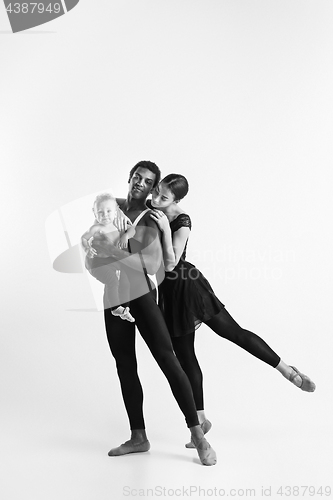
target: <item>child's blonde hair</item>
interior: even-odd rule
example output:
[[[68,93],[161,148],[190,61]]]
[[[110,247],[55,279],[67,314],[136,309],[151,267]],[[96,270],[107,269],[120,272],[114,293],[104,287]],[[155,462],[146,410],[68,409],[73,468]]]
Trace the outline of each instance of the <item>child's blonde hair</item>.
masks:
[[[108,200],[113,201],[115,205],[115,209],[117,207],[117,203],[115,198],[114,197],[111,193],[105,192],[106,193],[102,193],[97,196],[93,204],[93,210],[95,210],[95,207],[100,203],[103,201]]]

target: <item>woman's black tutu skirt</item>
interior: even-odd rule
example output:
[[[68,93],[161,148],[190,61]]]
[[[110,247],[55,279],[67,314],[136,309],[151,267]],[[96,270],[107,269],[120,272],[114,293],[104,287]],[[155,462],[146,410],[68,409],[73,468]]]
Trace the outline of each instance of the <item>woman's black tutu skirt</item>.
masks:
[[[166,272],[164,281],[159,285],[159,305],[161,309],[171,336],[176,337],[182,336],[191,333],[203,323],[216,315],[224,308],[224,304],[220,302],[206,278],[203,275],[193,264],[181,259],[172,272]]]

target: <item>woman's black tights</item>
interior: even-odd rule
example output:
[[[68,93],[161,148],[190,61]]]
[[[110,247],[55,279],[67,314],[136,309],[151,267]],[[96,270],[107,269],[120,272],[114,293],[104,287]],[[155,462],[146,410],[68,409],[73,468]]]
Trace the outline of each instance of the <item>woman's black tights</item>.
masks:
[[[180,363],[190,382],[197,410],[204,408],[203,395],[203,375],[195,353],[194,344],[195,334],[194,332],[180,337],[172,337],[172,343],[174,351]]]
[[[225,308],[218,314],[204,323],[220,336],[234,343],[247,351],[254,356],[275,368],[280,361],[280,357],[270,348],[266,342],[257,335],[239,326]],[[197,410],[203,409],[203,403],[202,374],[194,349],[194,333],[172,338],[173,347],[183,369],[189,378],[192,388]]]

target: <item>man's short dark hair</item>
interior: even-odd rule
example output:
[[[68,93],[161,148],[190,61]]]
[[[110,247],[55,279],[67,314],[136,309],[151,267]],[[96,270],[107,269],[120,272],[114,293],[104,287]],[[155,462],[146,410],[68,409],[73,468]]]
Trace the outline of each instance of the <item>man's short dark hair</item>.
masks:
[[[155,174],[155,178],[153,186],[154,187],[160,182],[161,174],[161,172],[159,168],[156,164],[152,162],[147,160],[143,160],[143,161],[138,162],[131,170],[129,174],[129,183],[135,171],[139,168],[145,168],[151,171],[151,172]]]

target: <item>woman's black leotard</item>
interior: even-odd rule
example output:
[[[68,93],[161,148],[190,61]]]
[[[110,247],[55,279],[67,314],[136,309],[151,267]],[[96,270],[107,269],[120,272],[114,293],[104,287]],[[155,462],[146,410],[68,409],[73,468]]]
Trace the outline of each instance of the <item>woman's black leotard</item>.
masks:
[[[186,260],[186,243],[183,253],[177,265],[172,272],[166,272],[164,281],[159,285],[159,305],[164,315],[169,330],[172,337],[182,336],[192,332],[202,323],[217,315],[219,312],[224,310],[224,306],[216,296],[212,288],[209,283],[199,270],[192,264]],[[172,235],[182,227],[189,227],[191,230],[191,222],[190,217],[186,214],[181,214],[170,223]]]

